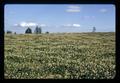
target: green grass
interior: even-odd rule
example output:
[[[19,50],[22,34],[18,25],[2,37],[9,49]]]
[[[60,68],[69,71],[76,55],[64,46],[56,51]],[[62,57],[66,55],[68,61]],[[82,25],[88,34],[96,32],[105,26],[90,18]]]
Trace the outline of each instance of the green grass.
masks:
[[[5,79],[56,79],[112,79],[114,78],[116,73],[115,68],[115,33],[111,32],[105,33],[57,33],[34,35],[36,34],[19,35],[5,34],[5,44],[4,69],[4,73]]]

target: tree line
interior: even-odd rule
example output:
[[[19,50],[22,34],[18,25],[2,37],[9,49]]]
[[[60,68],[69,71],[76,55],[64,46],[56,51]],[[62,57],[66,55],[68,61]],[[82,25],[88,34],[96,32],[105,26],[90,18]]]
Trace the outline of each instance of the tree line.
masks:
[[[42,32],[41,27],[36,26],[35,30],[34,31],[35,34],[41,34]],[[25,32],[27,34],[31,34],[32,33],[32,29],[31,29],[28,27]]]
[[[42,32],[42,28],[37,26],[36,27],[33,33],[37,34],[41,34]],[[25,34],[32,34],[32,30],[29,26],[25,31]],[[8,34],[12,34],[13,32],[9,30],[8,29],[6,33]],[[50,32],[46,31],[47,34]],[[14,34],[17,34],[15,31]],[[5,32],[4,31],[4,33],[5,33]]]
[[[42,28],[37,26],[37,25],[34,31],[35,34],[41,34],[42,33]],[[32,29],[28,27],[27,29],[25,30],[25,34],[32,34]],[[96,27],[93,27],[92,32],[96,32]],[[12,34],[12,31],[8,31],[6,32],[7,34]],[[48,31],[46,32],[48,34],[49,33]],[[13,33],[16,34],[16,32]],[[4,33],[5,33],[5,32]]]

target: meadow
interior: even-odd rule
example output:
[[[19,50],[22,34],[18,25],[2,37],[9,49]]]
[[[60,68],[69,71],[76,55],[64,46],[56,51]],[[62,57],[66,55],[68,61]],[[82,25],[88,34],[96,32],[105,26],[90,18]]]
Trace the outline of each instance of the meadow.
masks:
[[[116,73],[115,69],[116,65],[115,60],[115,33],[113,32],[97,32],[93,33],[59,33],[39,34],[11,34],[5,34],[4,41],[4,75],[5,79],[112,79],[115,77]]]

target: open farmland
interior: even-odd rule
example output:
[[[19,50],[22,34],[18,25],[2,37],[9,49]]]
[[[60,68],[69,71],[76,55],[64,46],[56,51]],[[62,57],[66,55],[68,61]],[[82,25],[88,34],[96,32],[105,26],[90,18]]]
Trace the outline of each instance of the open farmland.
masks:
[[[112,79],[114,78],[116,73],[115,68],[115,33],[111,32],[105,33],[59,33],[41,34],[37,35],[33,34],[20,34],[22,35],[14,34],[5,34],[5,44],[4,48],[5,52],[4,59],[4,73],[5,79],[12,79],[10,78],[17,79],[67,79]]]

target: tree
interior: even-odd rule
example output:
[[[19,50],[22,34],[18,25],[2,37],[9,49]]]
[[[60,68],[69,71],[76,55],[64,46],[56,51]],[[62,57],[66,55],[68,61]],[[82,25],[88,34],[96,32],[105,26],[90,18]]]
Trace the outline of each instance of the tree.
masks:
[[[34,33],[38,34],[38,26],[36,26]]]
[[[27,34],[28,32],[28,34],[32,33],[32,30],[28,27],[25,32]]]
[[[49,34],[48,30],[46,33],[47,34]]]
[[[42,32],[41,27],[39,27],[38,30],[41,35]]]
[[[13,33],[16,34],[16,32]]]
[[[42,30],[41,32],[41,27],[36,26],[35,31],[33,31],[37,34],[41,34]]]
[[[12,34],[12,31],[7,31],[7,34]]]
[[[95,32],[96,30],[95,26],[94,28],[93,26],[93,31],[91,32]]]

